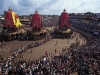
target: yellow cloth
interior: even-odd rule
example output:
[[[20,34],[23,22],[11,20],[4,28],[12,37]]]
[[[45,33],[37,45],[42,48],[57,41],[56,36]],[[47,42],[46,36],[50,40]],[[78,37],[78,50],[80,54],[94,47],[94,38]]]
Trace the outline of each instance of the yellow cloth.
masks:
[[[22,26],[22,25],[18,17],[19,16],[16,17],[17,14],[14,12],[12,12],[12,16],[13,20],[15,26],[18,27]]]

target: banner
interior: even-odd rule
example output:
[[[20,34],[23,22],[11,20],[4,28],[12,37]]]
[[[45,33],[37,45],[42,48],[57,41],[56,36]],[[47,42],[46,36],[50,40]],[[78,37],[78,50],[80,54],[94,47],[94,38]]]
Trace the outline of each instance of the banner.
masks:
[[[13,20],[15,26],[18,27],[22,26],[22,24],[20,22],[18,15],[14,12],[12,12],[12,16]]]

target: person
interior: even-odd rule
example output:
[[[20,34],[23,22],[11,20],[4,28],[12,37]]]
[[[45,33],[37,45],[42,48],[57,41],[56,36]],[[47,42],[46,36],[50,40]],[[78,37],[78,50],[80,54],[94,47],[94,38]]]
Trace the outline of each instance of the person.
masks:
[[[6,50],[4,49],[6,48],[2,47],[3,52]]]
[[[58,41],[55,42],[58,43]]]
[[[69,38],[67,43],[68,45],[69,42]]]
[[[45,55],[46,56],[48,56],[48,52],[46,50]]]
[[[35,41],[32,41],[33,46],[34,48],[35,42]]]
[[[3,43],[5,43],[4,39],[2,42]]]
[[[34,48],[31,48],[31,52],[30,52],[31,54],[34,50]]]
[[[56,55],[57,51],[55,48],[55,53]]]
[[[76,43],[78,41],[78,37],[76,37]]]
[[[28,35],[27,37],[27,41],[29,39]]]
[[[0,45],[1,47],[1,43],[0,41]]]
[[[55,46],[59,43],[58,42],[57,40]]]
[[[71,39],[73,39],[73,35],[72,34]]]

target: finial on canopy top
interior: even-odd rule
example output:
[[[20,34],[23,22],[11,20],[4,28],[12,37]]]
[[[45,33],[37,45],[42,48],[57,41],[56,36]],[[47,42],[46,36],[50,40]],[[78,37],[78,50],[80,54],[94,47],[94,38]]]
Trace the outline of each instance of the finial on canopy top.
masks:
[[[67,10],[64,9],[63,11],[65,12]]]
[[[12,8],[11,10],[10,6],[8,10],[12,11]]]
[[[38,13],[37,9],[35,12],[36,13]]]
[[[9,9],[11,9],[10,6]]]

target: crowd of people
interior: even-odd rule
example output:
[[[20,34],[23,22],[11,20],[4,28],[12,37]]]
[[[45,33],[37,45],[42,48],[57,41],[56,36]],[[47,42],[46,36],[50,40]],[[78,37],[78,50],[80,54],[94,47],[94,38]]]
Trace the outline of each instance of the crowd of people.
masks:
[[[41,45],[46,42],[46,39],[45,39],[42,41],[36,41],[31,44],[26,45],[28,46],[23,46],[23,48],[19,48],[17,52],[14,52],[14,54],[11,54],[13,55],[9,57],[7,61],[3,61],[3,58],[0,64],[0,73],[3,75],[12,75],[10,74],[15,75],[100,75],[100,40],[91,38],[89,38],[94,36],[90,35],[89,35],[83,31],[77,29],[77,33],[78,32],[82,34],[86,34],[83,36],[87,36],[87,38],[91,39],[91,41],[89,40],[86,41],[90,43],[88,45],[84,45],[77,47],[72,47],[67,50],[66,48],[63,48],[61,53],[60,51],[58,55],[56,55],[57,50],[55,50],[55,54],[54,57],[52,53],[46,53],[46,55],[37,59],[29,60],[31,59],[27,60],[22,60],[24,59],[19,60],[15,60],[15,59],[17,56],[18,55],[30,48],[35,47]],[[76,40],[78,41],[78,37]],[[77,37],[77,36],[78,35],[74,36]]]
[[[45,26],[46,27],[57,26],[59,22],[59,17],[57,16],[50,16],[52,17],[48,16],[50,17],[46,17],[42,23],[44,27]]]

